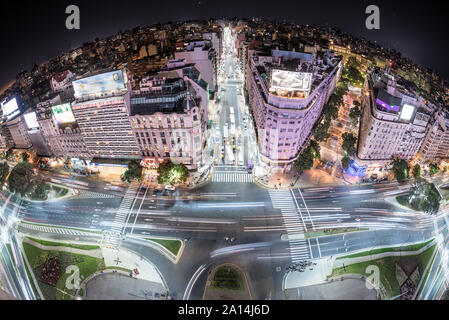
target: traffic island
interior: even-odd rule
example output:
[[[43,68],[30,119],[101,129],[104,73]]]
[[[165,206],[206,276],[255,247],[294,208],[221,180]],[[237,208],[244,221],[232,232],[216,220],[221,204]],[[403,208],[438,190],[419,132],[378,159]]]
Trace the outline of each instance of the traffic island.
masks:
[[[366,285],[370,285],[377,290],[381,299],[396,299],[409,300],[414,298],[418,294],[425,283],[425,279],[428,272],[428,267],[436,251],[436,245],[432,240],[424,243],[395,248],[382,248],[341,257],[335,260],[332,272],[328,277],[329,282],[342,280],[352,278],[357,278],[370,282]]]
[[[228,263],[217,266],[209,272],[203,296],[203,300],[250,300],[252,297],[249,287],[246,275],[242,269],[236,265]]]
[[[168,298],[166,286],[158,270],[145,258],[135,253],[125,249],[116,250],[89,244],[58,242],[24,237],[22,244],[24,255],[27,265],[32,273],[31,277],[34,284],[38,287],[43,299],[48,300],[69,300],[89,298],[94,299],[107,299],[112,297],[118,299],[142,299],[149,295],[136,290],[132,291],[132,288],[153,288],[153,293],[159,292],[153,299],[164,299]],[[100,294],[104,288],[114,288],[114,294]],[[115,279],[123,285],[109,282]],[[132,279],[131,282],[123,277]],[[130,292],[134,297],[128,296]],[[105,278],[108,283],[104,283]],[[103,280],[94,280],[98,278]]]
[[[105,267],[104,260],[101,255],[101,249],[97,246],[92,246],[91,249],[80,249],[77,247],[72,247],[67,243],[59,243],[46,241],[44,246],[41,241],[38,242],[31,238],[24,238],[22,243],[26,258],[39,288],[45,300],[69,300],[76,299],[79,286],[82,281],[94,273],[104,269]]]

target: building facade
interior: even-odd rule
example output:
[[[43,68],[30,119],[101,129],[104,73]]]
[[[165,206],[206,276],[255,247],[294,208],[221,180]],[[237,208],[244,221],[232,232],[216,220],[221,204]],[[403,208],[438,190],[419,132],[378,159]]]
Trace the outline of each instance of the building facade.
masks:
[[[140,159],[138,146],[137,146],[128,117],[130,108],[130,85],[127,79],[126,70],[113,70],[115,71],[102,73],[82,79],[73,82],[75,93],[75,101],[71,103],[71,108],[90,155],[97,159]]]
[[[414,160],[426,136],[426,129],[431,117],[431,111],[422,102],[418,96],[398,83],[394,77],[386,73],[371,72],[367,77],[365,84],[365,93],[362,108],[362,118],[360,127],[357,157],[362,161],[358,164],[380,166],[390,163],[394,156],[406,160]]]
[[[130,120],[135,140],[139,148],[141,157],[150,164],[170,159],[173,163],[184,163],[190,170],[197,169],[204,165],[207,136],[207,111],[201,108],[200,97],[191,84],[190,79],[178,77],[166,78],[160,75],[142,80],[139,90],[135,90],[131,98],[131,105]]]
[[[272,50],[268,53],[259,52],[255,50],[249,50],[246,72],[246,86],[255,124],[259,147],[260,163],[270,170],[279,171],[289,170],[292,164],[306,146],[311,136],[312,130],[316,122],[320,118],[323,108],[333,91],[341,75],[342,64],[340,59],[329,52],[311,54],[289,51]]]
[[[433,161],[437,159],[445,159],[449,158],[449,112],[440,109],[433,114],[432,120],[427,129],[425,138],[421,148],[419,152],[419,158],[421,162],[428,163]]]

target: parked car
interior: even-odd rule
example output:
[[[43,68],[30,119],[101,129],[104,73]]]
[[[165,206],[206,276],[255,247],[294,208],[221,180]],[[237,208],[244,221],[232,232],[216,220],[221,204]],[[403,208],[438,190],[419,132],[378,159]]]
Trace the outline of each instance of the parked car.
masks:
[[[169,185],[165,186],[165,188],[166,190],[175,191],[176,189],[174,186]]]

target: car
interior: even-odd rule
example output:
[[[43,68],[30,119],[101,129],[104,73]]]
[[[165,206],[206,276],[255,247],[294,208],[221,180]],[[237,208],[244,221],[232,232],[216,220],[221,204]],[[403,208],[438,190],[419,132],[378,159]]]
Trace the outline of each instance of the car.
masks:
[[[356,218],[355,221],[360,222],[362,220],[360,218]]]
[[[153,194],[157,194],[162,192],[163,191],[162,188],[158,187],[160,188],[154,188],[153,190]]]
[[[175,187],[171,186],[165,186],[165,190],[175,191],[177,189]]]

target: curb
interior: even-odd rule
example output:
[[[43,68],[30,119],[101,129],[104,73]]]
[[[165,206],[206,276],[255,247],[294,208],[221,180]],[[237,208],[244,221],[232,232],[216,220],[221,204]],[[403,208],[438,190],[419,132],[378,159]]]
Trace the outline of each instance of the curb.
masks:
[[[167,257],[172,263],[177,264],[179,261],[181,257],[185,247],[184,241],[177,239],[161,237],[153,237],[154,239],[169,240],[174,240],[179,241],[181,242],[181,246],[176,256],[166,248],[162,245],[156,242],[146,239],[145,237],[133,235],[126,235],[126,237],[141,240],[146,242],[154,249],[158,251]]]

